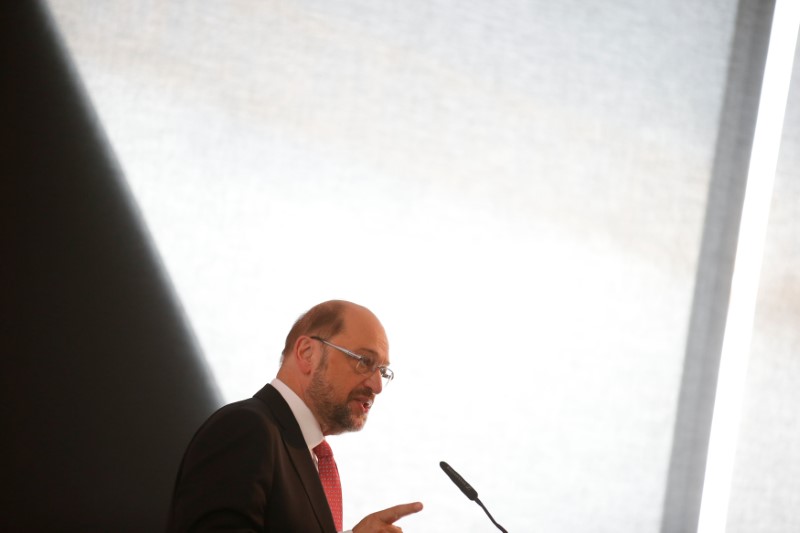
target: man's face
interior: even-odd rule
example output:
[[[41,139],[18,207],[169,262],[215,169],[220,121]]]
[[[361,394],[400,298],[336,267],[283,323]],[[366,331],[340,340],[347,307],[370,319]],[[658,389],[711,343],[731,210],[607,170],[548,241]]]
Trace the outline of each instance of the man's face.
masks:
[[[322,428],[323,433],[327,435],[361,430],[365,424],[376,395],[382,391],[383,384],[379,373],[361,374],[356,371],[357,361],[335,349],[318,342],[318,348],[322,353],[318,366],[314,371],[307,392],[310,402]],[[367,356],[380,364],[388,364],[388,342],[382,327],[376,318],[366,310],[355,308],[346,312],[344,330],[327,341],[360,355]]]

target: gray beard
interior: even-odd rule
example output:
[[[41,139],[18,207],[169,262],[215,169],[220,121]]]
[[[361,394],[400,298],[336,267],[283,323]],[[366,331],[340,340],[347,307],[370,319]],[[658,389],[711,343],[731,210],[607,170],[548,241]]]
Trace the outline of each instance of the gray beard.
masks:
[[[322,426],[327,426],[328,434],[339,434],[350,431],[358,431],[363,428],[364,422],[354,415],[349,408],[348,403],[337,404],[334,399],[334,392],[332,386],[324,380],[323,375],[327,362],[325,357],[315,372],[307,390],[307,394],[320,420]]]

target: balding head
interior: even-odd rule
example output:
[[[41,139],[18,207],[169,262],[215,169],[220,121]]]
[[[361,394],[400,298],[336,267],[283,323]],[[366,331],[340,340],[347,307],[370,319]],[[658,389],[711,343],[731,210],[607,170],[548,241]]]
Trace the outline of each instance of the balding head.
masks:
[[[282,354],[283,359],[292,351],[297,340],[300,336],[314,334],[327,337],[335,335],[341,331],[344,326],[344,321],[343,314],[345,306],[348,302],[337,300],[332,300],[318,304],[299,317],[292,327],[286,338],[285,345]]]
[[[282,360],[293,350],[298,338],[304,335],[314,335],[324,338],[334,337],[344,329],[346,316],[349,312],[359,315],[367,315],[371,317],[377,322],[377,317],[367,308],[345,300],[331,300],[319,304],[311,308],[297,319],[287,336],[282,354]]]

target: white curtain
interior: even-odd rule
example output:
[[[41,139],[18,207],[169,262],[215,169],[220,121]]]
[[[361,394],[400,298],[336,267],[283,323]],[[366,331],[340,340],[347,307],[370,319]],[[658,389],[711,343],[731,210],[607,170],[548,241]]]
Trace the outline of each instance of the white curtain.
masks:
[[[492,527],[480,509],[464,498],[437,467],[445,459],[473,484],[496,519],[509,531],[669,532],[664,520],[678,413],[692,314],[702,305],[695,293],[712,186],[719,153],[739,13],[737,0],[502,2],[269,1],[193,2],[51,0],[51,9],[226,400],[248,397],[275,375],[284,337],[296,316],[322,299],[344,298],[371,306],[387,327],[397,379],[378,399],[366,430],[332,440],[343,477],[346,525],[351,527],[367,513],[405,501],[422,500],[426,510],[399,523],[408,531],[489,531]],[[741,459],[733,499],[747,503],[731,512],[730,531],[788,531],[799,526],[797,476],[760,452],[763,438],[790,462],[796,448],[783,445],[787,431],[796,444],[799,431],[784,393],[796,395],[786,372],[783,393],[767,384],[797,350],[797,303],[782,289],[797,265],[795,164],[784,158],[769,253],[774,284],[765,288],[754,348],[754,394],[740,452],[760,459]],[[773,473],[763,489],[781,492],[778,500],[753,493],[756,464]],[[761,418],[762,401],[784,405],[780,421]],[[748,150],[750,133],[744,130],[729,149]]]

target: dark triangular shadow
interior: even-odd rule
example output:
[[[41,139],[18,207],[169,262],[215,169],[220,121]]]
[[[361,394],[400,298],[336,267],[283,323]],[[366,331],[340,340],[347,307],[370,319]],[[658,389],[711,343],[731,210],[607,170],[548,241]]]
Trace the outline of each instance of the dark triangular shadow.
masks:
[[[38,0],[4,2],[0,8],[0,159],[3,187],[0,211],[2,302],[0,320],[0,403],[2,407],[2,529],[11,531],[158,531],[164,528],[174,478],[183,450],[195,429],[220,403],[219,396],[113,157],[50,22],[46,9]]]

